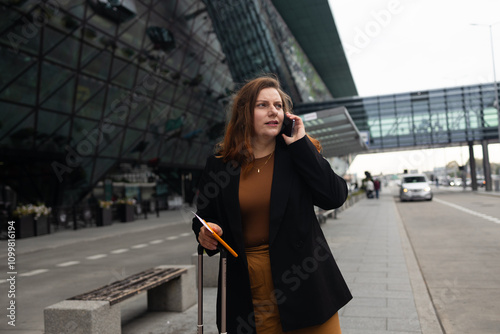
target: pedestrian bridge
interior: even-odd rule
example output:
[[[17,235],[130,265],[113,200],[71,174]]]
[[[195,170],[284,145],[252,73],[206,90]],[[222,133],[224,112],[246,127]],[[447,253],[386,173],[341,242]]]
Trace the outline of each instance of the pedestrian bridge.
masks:
[[[499,137],[498,122],[498,113],[494,105],[495,97],[493,84],[485,84],[396,94],[367,97],[357,97],[337,99],[332,101],[302,104],[295,106],[294,112],[299,115],[342,106],[345,107],[360,133],[365,136],[369,152],[418,148],[432,148],[464,145],[492,140],[497,141]]]
[[[346,138],[344,133],[336,133],[336,128],[327,122],[322,125],[322,129],[314,129],[334,143],[337,137],[343,136],[343,141],[355,143],[357,150],[349,153],[363,152],[379,152],[395,150],[431,148],[468,145],[470,154],[470,167],[473,189],[477,190],[476,179],[476,169],[472,145],[481,144],[483,148],[483,165],[487,190],[492,191],[491,170],[487,148],[489,141],[499,142],[499,114],[495,105],[496,96],[495,91],[496,84],[483,84],[450,88],[368,97],[357,97],[337,99],[332,101],[302,104],[295,107],[294,112],[300,115],[306,120],[309,115],[345,106],[348,113],[348,117],[354,124],[354,131],[350,131],[351,138]],[[350,154],[338,148],[339,144],[335,143],[325,154],[329,156],[340,156]],[[360,137],[364,139],[364,145],[359,145]]]

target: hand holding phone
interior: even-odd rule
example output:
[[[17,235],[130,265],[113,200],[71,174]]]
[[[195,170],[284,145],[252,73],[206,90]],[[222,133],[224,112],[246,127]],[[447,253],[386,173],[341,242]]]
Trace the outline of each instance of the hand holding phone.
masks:
[[[286,113],[283,122],[283,126],[281,132],[282,137],[287,145],[291,144],[298,140],[302,139],[306,134],[304,124],[302,120],[299,116],[290,113]]]
[[[289,137],[292,137],[293,135],[294,130],[295,126],[295,120],[293,119],[288,118],[286,114],[284,116],[281,132],[282,133]]]

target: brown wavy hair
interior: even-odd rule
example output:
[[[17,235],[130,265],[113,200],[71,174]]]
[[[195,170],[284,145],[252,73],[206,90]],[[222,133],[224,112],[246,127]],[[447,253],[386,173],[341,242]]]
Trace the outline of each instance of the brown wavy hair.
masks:
[[[231,109],[231,117],[226,127],[225,134],[223,140],[216,145],[216,154],[226,162],[230,161],[237,162],[240,166],[244,166],[245,170],[250,170],[255,159],[253,153],[251,142],[252,137],[255,136],[254,123],[254,110],[257,98],[261,90],[267,88],[273,88],[277,90],[281,98],[284,113],[288,112],[292,113],[293,104],[291,98],[281,88],[280,82],[275,75],[267,74],[249,81],[237,91],[233,98]],[[319,151],[321,150],[321,145],[317,140],[308,136]]]

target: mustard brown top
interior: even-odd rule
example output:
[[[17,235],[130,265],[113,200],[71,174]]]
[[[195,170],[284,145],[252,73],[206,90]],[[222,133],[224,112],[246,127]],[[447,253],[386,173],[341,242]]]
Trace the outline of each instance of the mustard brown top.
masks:
[[[254,166],[249,173],[240,173],[239,194],[240,209],[242,220],[244,243],[246,248],[258,246],[269,243],[269,224],[270,210],[271,188],[273,176],[274,164],[274,153],[261,158],[255,159]]]

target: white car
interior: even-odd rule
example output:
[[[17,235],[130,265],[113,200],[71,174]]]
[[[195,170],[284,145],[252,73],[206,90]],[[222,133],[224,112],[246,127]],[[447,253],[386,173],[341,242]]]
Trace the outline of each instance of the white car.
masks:
[[[401,177],[400,196],[400,200],[403,201],[421,199],[430,201],[433,197],[433,194],[429,184],[427,178],[424,174],[406,174]]]
[[[463,186],[463,182],[462,179],[458,178],[455,178],[454,180],[450,182],[450,186],[454,186],[459,187]]]

